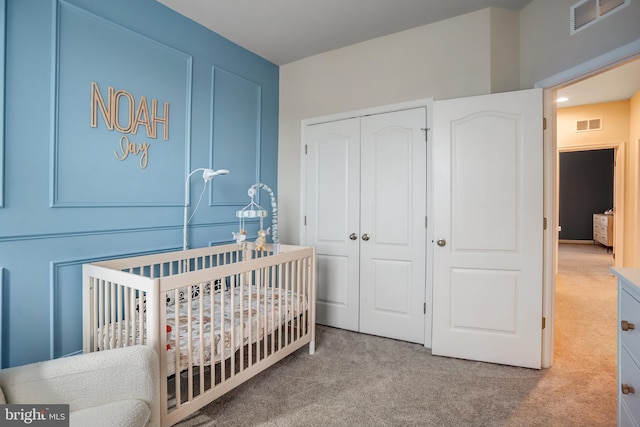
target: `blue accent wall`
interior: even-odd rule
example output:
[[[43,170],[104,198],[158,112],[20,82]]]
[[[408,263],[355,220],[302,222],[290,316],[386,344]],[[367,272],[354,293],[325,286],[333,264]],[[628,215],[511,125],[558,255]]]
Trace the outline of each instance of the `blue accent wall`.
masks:
[[[152,0],[0,0],[2,70],[0,130],[4,129],[0,143],[0,367],[10,367],[82,352],[82,264],[99,260],[181,249],[185,177],[196,168],[230,169],[231,175],[216,177],[207,189],[189,226],[189,247],[199,247],[229,242],[238,225],[234,212],[248,204],[247,188],[258,181],[277,189],[278,67]],[[204,186],[199,172],[190,179],[190,216]],[[254,222],[247,226],[250,238],[256,235],[258,224]],[[263,193],[257,201],[268,207],[268,196]]]

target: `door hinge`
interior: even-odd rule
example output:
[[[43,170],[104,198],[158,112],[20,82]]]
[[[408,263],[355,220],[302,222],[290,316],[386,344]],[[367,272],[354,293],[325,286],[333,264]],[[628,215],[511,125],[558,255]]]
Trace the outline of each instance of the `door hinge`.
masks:
[[[423,305],[423,313],[426,314],[426,304],[427,306],[426,301]]]
[[[425,142],[428,142],[428,132],[431,130],[428,128],[422,128],[420,129],[424,132],[425,138]]]
[[[544,330],[546,326],[546,319],[543,315],[542,320],[542,329]]]
[[[429,217],[425,216],[425,228],[428,228],[428,218]]]
[[[543,230],[546,230],[547,228],[547,222],[548,222],[546,217],[544,217],[543,220]]]
[[[545,117],[543,117],[543,130],[546,130],[547,128],[547,118]]]
[[[305,147],[304,152],[305,150],[305,155],[309,154],[308,153],[308,146],[309,145],[305,144]]]
[[[307,217],[305,214],[304,219],[304,226],[308,225],[307,224]]]

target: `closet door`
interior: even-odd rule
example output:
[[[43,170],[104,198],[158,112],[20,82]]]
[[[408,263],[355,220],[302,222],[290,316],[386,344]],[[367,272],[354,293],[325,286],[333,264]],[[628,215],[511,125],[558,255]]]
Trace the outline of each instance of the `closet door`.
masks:
[[[425,135],[423,130],[426,126],[426,107],[369,116],[361,118],[361,135],[360,288],[360,331],[367,333],[424,344],[426,263],[426,171],[427,155]]]
[[[343,120],[307,126],[305,130],[307,173],[306,193],[307,197],[306,216],[306,244],[317,248],[317,322],[325,325],[358,331],[359,289],[359,243],[360,163],[360,118]]]

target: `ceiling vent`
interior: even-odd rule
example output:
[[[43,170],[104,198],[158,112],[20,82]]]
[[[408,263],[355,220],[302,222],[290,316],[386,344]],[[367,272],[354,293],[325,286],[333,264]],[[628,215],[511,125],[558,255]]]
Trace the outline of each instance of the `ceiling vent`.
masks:
[[[592,119],[588,119],[580,120],[576,121],[576,132],[582,132],[589,131],[602,130],[602,118],[594,118]]]
[[[571,35],[599,21],[609,15],[629,5],[631,0],[582,0],[571,7],[570,28]]]

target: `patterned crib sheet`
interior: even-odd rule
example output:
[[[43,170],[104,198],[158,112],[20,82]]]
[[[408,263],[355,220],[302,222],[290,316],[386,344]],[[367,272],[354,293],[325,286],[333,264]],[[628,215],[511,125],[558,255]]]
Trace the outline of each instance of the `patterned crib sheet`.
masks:
[[[175,361],[176,337],[179,337],[180,357],[180,371],[187,369],[190,363],[187,349],[191,347],[191,366],[209,365],[228,357],[245,344],[258,342],[287,321],[296,317],[306,310],[308,305],[307,299],[290,291],[278,288],[257,288],[253,286],[246,286],[242,290],[238,287],[228,290],[214,292],[214,309],[211,308],[211,297],[206,292],[202,299],[202,315],[200,309],[201,300],[196,296],[191,303],[191,311],[188,303],[176,303],[167,307],[167,323],[172,329],[168,342],[175,354],[168,354],[168,370],[170,375],[175,372]],[[178,324],[176,328],[176,314],[179,309]],[[224,292],[224,305],[220,302]],[[202,319],[202,334],[199,333]],[[224,306],[224,315],[222,315],[222,306]],[[191,319],[191,326],[189,329],[189,319]],[[201,354],[201,340],[203,345]]]
[[[172,330],[167,336],[167,375],[173,375],[176,371],[175,357],[179,342],[179,371],[187,370],[188,366],[207,366],[227,358],[245,344],[259,342],[280,326],[303,313],[308,307],[308,296],[298,295],[290,290],[250,286],[238,287],[230,289],[215,289],[213,296],[213,311],[211,305],[211,292],[209,287],[205,285],[202,302],[198,292],[192,292],[192,300],[190,305],[185,292],[186,288],[181,289],[176,302],[172,292],[166,294],[166,323]],[[100,349],[118,347],[131,340],[122,324],[115,322],[97,330],[97,335]],[[136,325],[135,337],[140,337],[139,325]],[[146,341],[146,328],[143,332]],[[194,291],[200,289],[193,286]],[[224,315],[221,314],[224,305]],[[139,344],[139,338],[135,340]]]

